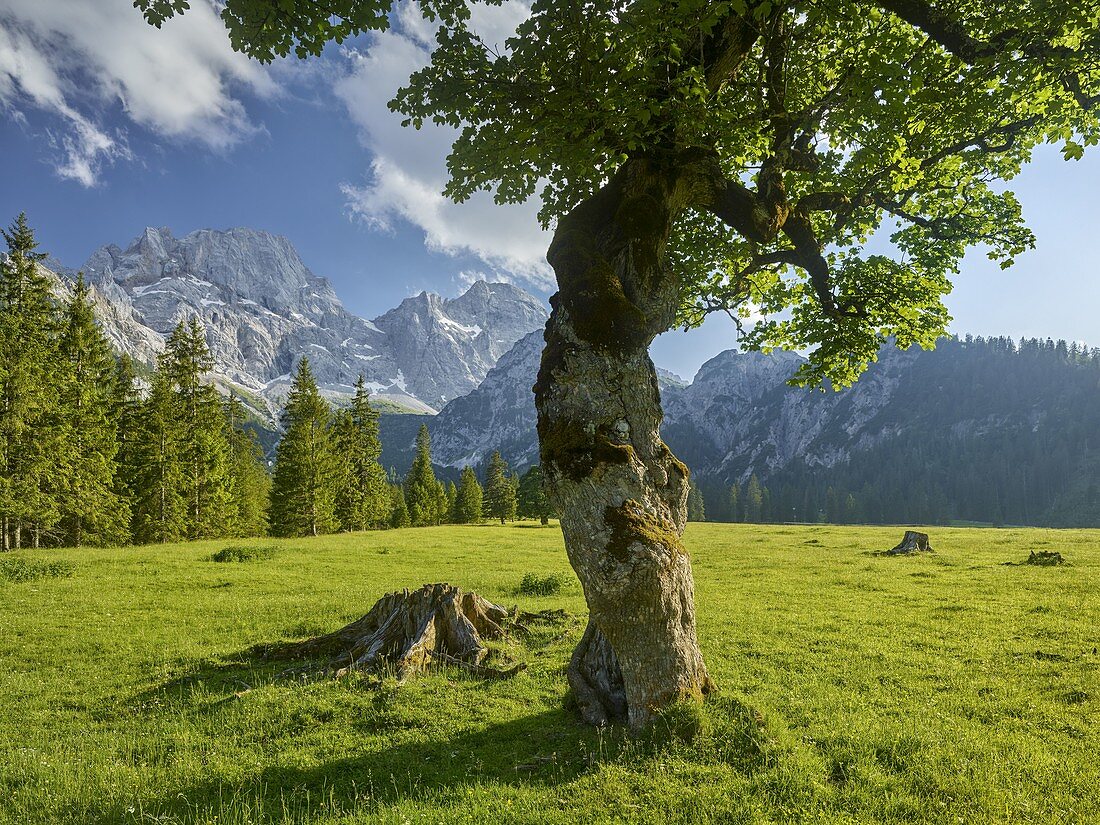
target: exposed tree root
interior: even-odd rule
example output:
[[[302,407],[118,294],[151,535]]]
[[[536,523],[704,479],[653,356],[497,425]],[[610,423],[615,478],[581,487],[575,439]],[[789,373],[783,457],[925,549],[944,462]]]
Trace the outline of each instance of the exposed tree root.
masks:
[[[568,681],[574,695],[581,717],[586,723],[597,726],[627,720],[628,706],[622,672],[612,647],[602,632],[589,620],[586,630],[572,656],[567,672]]]
[[[336,678],[356,670],[392,669],[401,680],[429,666],[434,661],[457,665],[480,676],[490,678],[509,678],[524,668],[522,664],[501,670],[482,664],[490,653],[481,640],[496,640],[505,636],[502,625],[509,612],[476,594],[444,583],[426,585],[415,591],[398,591],[384,595],[365,616],[332,633],[282,648],[277,653],[282,657],[307,658],[329,657],[328,669]]]

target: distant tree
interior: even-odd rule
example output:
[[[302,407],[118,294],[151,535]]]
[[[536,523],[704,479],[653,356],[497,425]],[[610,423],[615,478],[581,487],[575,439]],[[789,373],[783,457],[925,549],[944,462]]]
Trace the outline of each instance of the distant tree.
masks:
[[[448,523],[457,523],[455,519],[455,510],[457,503],[458,492],[456,483],[452,481],[448,481],[445,485],[445,504],[444,511],[445,515],[443,520]]]
[[[844,512],[844,521],[849,524],[861,522],[859,503],[855,496],[851,492],[845,497]]]
[[[307,359],[303,357],[300,361],[281,418],[284,434],[277,448],[271,496],[270,519],[272,533],[278,536],[315,536],[336,531],[340,527],[336,512],[336,501],[341,475],[341,464],[331,426],[331,410],[320,393]]]
[[[231,531],[233,535],[246,536],[261,536],[267,533],[269,524],[268,517],[272,480],[264,461],[263,451],[253,431],[246,426],[247,417],[241,400],[235,395],[231,395],[225,403],[226,436],[230,451],[231,496],[229,505],[231,513]]]
[[[689,484],[687,507],[687,520],[701,522],[706,520],[704,499],[695,481],[691,480]]]
[[[494,451],[490,459],[486,472],[486,483],[484,488],[483,509],[483,514],[489,518],[499,519],[502,525],[507,520],[514,520],[516,516],[516,489],[508,473],[508,466],[498,451]]]
[[[180,540],[186,536],[189,512],[186,482],[183,471],[182,448],[183,433],[175,394],[164,371],[158,370],[154,373],[148,395],[140,405],[131,450],[133,465],[132,532],[134,541],[141,543],[166,543]]]
[[[206,342],[204,330],[197,318],[193,317],[186,324],[181,321],[168,339],[159,367],[173,388],[176,396],[175,410],[179,418],[181,472],[184,482],[183,494],[188,504],[186,534],[189,539],[210,538],[232,533],[232,489],[230,445],[226,436],[225,418],[220,397],[216,389],[203,380],[215,363]]]
[[[483,498],[483,490],[472,468],[467,466],[462,469],[456,493],[456,498],[454,508],[454,522],[460,524],[467,524],[479,522],[482,518]]]
[[[116,360],[114,378],[114,388],[111,400],[111,417],[114,424],[118,445],[116,460],[115,492],[131,512],[128,533],[132,537],[133,505],[137,496],[137,483],[139,464],[139,442],[143,427],[141,419],[142,400],[138,388],[132,360],[128,355],[122,354]]]
[[[741,520],[741,493],[739,484],[735,483],[729,488],[728,499],[729,522],[737,522]]]
[[[755,473],[751,476],[745,491],[744,514],[744,521],[751,523],[760,523],[763,518],[764,504],[763,489]]]
[[[58,319],[48,280],[38,265],[46,256],[37,251],[38,245],[23,213],[2,233],[8,249],[0,261],[0,530],[3,549],[23,546],[26,530],[37,545],[43,531],[50,529],[60,517],[57,483],[63,477],[63,425],[58,399],[59,381],[56,344]]]
[[[337,514],[343,530],[366,530],[387,524],[391,511],[391,501],[384,470],[379,462],[382,448],[379,436],[379,414],[370,404],[364,377],[360,374],[350,406],[336,415],[335,436],[337,448],[343,463],[343,473],[337,498]]]
[[[521,518],[538,518],[543,525],[548,524],[548,519],[556,513],[546,493],[543,474],[540,465],[533,465],[520,477],[517,495],[517,511]]]
[[[389,488],[391,505],[389,522],[389,526],[393,528],[403,528],[410,526],[410,515],[406,504],[404,492],[401,485],[391,484]]]
[[[446,493],[441,483],[436,479],[432,465],[430,435],[426,425],[421,424],[416,440],[416,452],[412,466],[404,481],[404,496],[412,526],[423,526],[439,524],[444,519],[446,504]]]
[[[65,462],[60,475],[64,489],[58,500],[60,542],[74,546],[122,543],[129,540],[129,503],[119,495],[117,483],[118,424],[114,407],[117,400],[116,363],[109,343],[96,321],[87,286],[81,273],[72,294],[62,311],[62,327],[59,345],[61,415],[63,423]]]

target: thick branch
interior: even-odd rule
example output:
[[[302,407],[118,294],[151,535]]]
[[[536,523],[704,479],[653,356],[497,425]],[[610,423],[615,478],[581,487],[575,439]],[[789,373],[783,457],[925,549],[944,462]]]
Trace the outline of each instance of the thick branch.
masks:
[[[730,227],[749,240],[759,243],[766,243],[773,238],[778,227],[773,225],[777,222],[769,219],[767,208],[753,191],[739,182],[724,180],[711,192],[706,208]]]
[[[759,32],[750,21],[739,15],[731,14],[722,24],[716,27],[714,32],[703,40],[702,57],[708,90],[713,94],[721,89],[723,85],[735,78],[737,73],[759,36]]]
[[[828,263],[822,252],[822,247],[807,216],[800,212],[794,212],[787,219],[782,228],[794,246],[797,257],[797,265],[806,271],[822,309],[827,316],[838,317],[842,314],[836,305],[833,295]]]
[[[1002,50],[1005,43],[1021,33],[1019,29],[1009,29],[999,34],[995,40],[987,42],[974,38],[962,23],[941,12],[923,0],[879,0],[879,6],[919,29],[950,53],[967,63],[971,64],[983,58],[996,55]]]

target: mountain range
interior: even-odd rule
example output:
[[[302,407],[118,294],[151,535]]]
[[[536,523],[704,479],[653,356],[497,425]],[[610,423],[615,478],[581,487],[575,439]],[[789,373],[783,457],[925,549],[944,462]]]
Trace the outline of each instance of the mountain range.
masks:
[[[307,355],[324,393],[338,398],[349,394],[362,373],[376,399],[400,409],[431,413],[476,387],[495,363],[520,337],[543,326],[548,311],[543,302],[511,284],[478,282],[454,299],[423,292],[371,321],[354,315],[342,305],[328,281],[310,271],[286,238],[250,229],[200,230],[176,239],[168,228],[148,228],[124,249],[112,244],[99,249],[79,268],[92,288],[102,324],[117,349],[150,366],[175,324],[191,316],[203,322],[215,364],[213,379],[224,388],[236,392],[264,418],[272,418],[289,386],[290,376],[299,357]],[[52,261],[47,264],[59,276],[60,288],[74,279],[77,271]]]
[[[730,487],[746,488],[754,478],[768,490],[771,519],[786,521],[844,520],[894,523],[952,521],[1080,526],[1100,523],[1100,353],[1048,340],[1013,341],[1003,338],[944,338],[933,351],[886,347],[857,384],[841,392],[802,389],[786,383],[805,359],[793,352],[722,352],[704,364],[690,384],[659,371],[664,412],[663,438],[692,470],[712,517],[731,518]],[[433,454],[442,471],[452,474],[466,464],[481,466],[496,449],[519,471],[539,460],[532,391],[542,348],[540,333],[527,335],[489,371],[481,386],[446,405],[438,415],[423,418],[433,437]],[[388,460],[401,471],[408,465],[415,421],[384,416]]]
[[[857,385],[840,393],[793,388],[787,382],[804,360],[796,353],[721,352],[705,364],[690,383],[660,370],[665,440],[692,470],[712,516],[737,518],[730,489],[763,485],[768,515],[775,520],[970,521],[1066,525],[1100,524],[1100,354],[1062,342],[944,338],[934,351],[884,349]],[[532,386],[538,369],[547,308],[541,300],[510,284],[477,282],[455,299],[422,292],[370,321],[345,310],[327,280],[310,272],[286,239],[250,229],[202,230],[177,239],[166,229],[148,229],[125,249],[111,245],[97,250],[81,268],[91,285],[102,325],[115,346],[141,363],[152,364],[175,323],[194,314],[203,321],[216,363],[213,380],[242,396],[272,428],[266,441],[275,442],[274,420],[297,359],[307,354],[325,393],[339,402],[362,372],[383,411],[383,462],[400,474],[409,467],[416,430],[427,423],[439,472],[454,478],[465,464],[481,467],[495,449],[519,472],[538,461]],[[52,261],[63,292],[76,272]]]

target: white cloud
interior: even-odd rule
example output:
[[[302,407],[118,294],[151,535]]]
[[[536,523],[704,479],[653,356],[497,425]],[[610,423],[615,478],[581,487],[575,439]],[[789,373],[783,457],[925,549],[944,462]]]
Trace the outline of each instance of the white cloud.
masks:
[[[400,126],[401,117],[389,111],[386,104],[414,71],[427,63],[434,29],[423,21],[410,3],[399,7],[397,29],[374,36],[367,52],[347,52],[348,72],[335,84],[335,93],[344,104],[373,160],[365,185],[345,185],[344,190],[352,213],[377,228],[392,228],[395,221],[406,221],[422,229],[429,249],[449,254],[473,253],[486,262],[497,277],[511,278],[543,290],[553,287],[553,276],[544,256],[551,237],[537,225],[537,202],[505,206],[494,205],[490,194],[482,192],[459,205],[440,194],[447,180],[446,157],[457,132],[450,128],[427,124],[420,130]],[[529,12],[527,4],[512,1],[501,6],[475,6],[473,23],[487,43],[500,47]]]
[[[215,149],[224,150],[258,131],[234,92],[242,88],[263,96],[275,94],[278,87],[263,68],[231,50],[225,30],[212,5],[204,0],[197,0],[183,17],[167,21],[160,31],[148,26],[129,0],[4,0],[0,13],[0,101],[10,110],[27,103],[62,120],[63,133],[54,132],[52,142],[58,150],[57,173],[92,186],[103,163],[130,155],[122,132],[102,125],[104,111],[119,105],[129,121],[169,139],[195,140]]]

